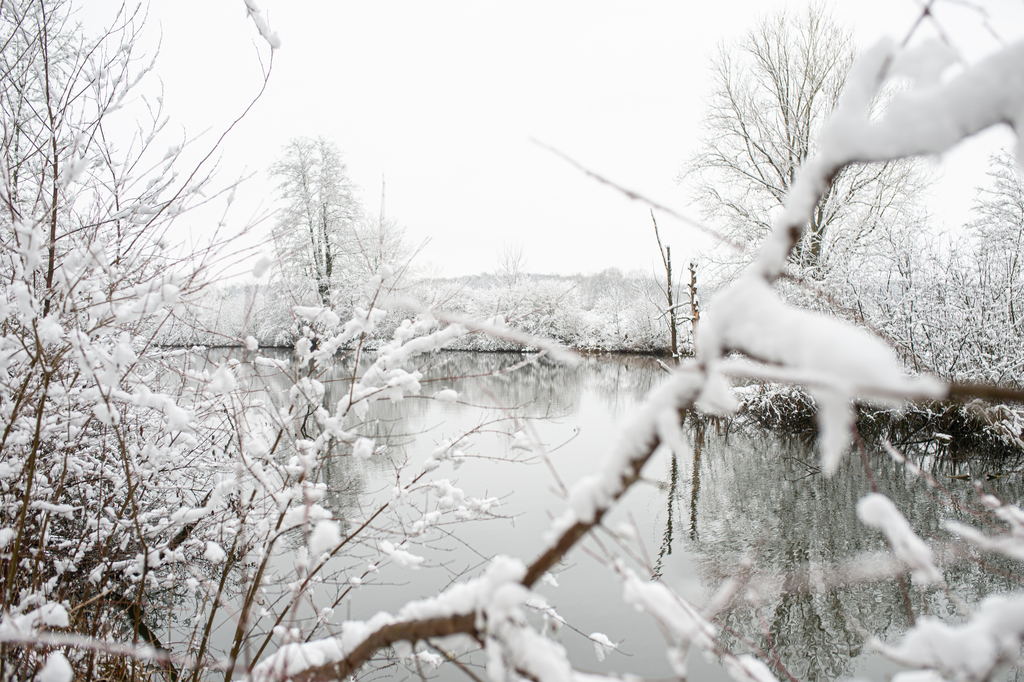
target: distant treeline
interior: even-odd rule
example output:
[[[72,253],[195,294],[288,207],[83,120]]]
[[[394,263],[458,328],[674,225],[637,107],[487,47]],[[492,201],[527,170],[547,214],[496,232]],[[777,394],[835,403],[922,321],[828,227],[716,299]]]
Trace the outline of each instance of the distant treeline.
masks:
[[[416,301],[436,311],[463,316],[475,320],[487,320],[500,316],[511,329],[555,340],[569,347],[585,350],[663,354],[669,353],[669,328],[658,299],[663,296],[652,274],[636,272],[626,274],[614,268],[596,274],[566,276],[517,274],[513,277],[489,274],[454,278],[418,278],[406,283],[399,281],[390,294],[378,297],[377,307],[388,311],[365,342],[372,347],[389,341],[400,323],[416,313],[395,305],[396,300]],[[299,336],[302,326],[294,312],[295,306],[316,304],[296,295],[281,281],[262,282],[251,278],[246,282],[207,287],[201,294],[189,300],[161,327],[156,339],[162,344],[178,346],[203,345],[240,345],[250,335],[262,346],[291,346]],[[343,324],[372,298],[372,291],[359,289],[336,295],[334,309]],[[480,335],[471,335],[454,344],[454,348],[469,350],[507,350],[521,348],[518,344]],[[692,355],[693,345],[688,323],[679,325],[680,351]]]

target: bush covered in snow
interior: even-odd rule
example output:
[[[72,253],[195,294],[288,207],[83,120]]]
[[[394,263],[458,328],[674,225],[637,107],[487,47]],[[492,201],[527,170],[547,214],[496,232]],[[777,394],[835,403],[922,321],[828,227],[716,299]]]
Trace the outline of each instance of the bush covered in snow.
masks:
[[[412,300],[430,302],[435,310],[479,320],[501,317],[509,328],[527,334],[553,339],[564,345],[581,350],[664,354],[668,352],[668,332],[663,314],[656,301],[657,291],[652,276],[639,273],[624,275],[615,269],[594,275],[558,276],[524,275],[512,286],[488,275],[450,279],[434,278],[406,281],[402,291]],[[301,333],[301,323],[287,304],[289,294],[280,282],[269,280],[210,287],[192,301],[176,319],[167,322],[156,336],[157,343],[170,346],[207,346],[240,345],[240,340],[252,335],[264,347],[290,347]],[[521,349],[522,344],[475,334],[459,340],[453,348],[482,351]],[[387,342],[404,315],[400,310],[384,316],[367,342],[374,348]],[[681,329],[682,349],[692,355],[692,338]]]

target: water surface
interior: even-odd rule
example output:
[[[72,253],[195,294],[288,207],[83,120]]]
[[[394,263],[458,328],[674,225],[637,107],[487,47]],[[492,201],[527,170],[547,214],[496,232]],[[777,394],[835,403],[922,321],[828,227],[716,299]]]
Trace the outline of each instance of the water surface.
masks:
[[[625,541],[605,531],[590,535],[554,572],[555,581],[537,588],[566,623],[556,634],[581,670],[630,673],[650,678],[671,677],[662,634],[650,618],[623,603],[621,582],[609,565],[611,557],[666,584],[700,608],[708,604],[725,581],[738,578],[748,585],[715,619],[733,652],[761,651],[778,657],[792,675],[801,680],[823,680],[859,674],[882,675],[895,670],[865,648],[866,633],[895,642],[910,624],[908,613],[959,618],[947,593],[893,580],[839,583],[843,567],[854,561],[866,566],[887,548],[880,534],[857,521],[855,503],[875,486],[893,500],[919,534],[941,550],[948,539],[940,524],[950,518],[971,522],[976,496],[970,483],[940,475],[945,492],[933,490],[880,452],[868,451],[868,470],[858,456],[849,458],[835,476],[827,479],[817,471],[814,443],[723,421],[689,418],[685,426],[691,452],[660,451],[644,470],[644,478],[605,519],[606,528],[632,528],[636,539]],[[471,497],[501,500],[486,517],[458,522],[449,511],[436,529],[409,539],[406,548],[426,561],[416,570],[379,561],[381,543],[402,528],[411,535],[421,514],[436,509],[442,493],[420,485],[398,509],[385,512],[335,564],[315,590],[311,604],[335,606],[322,635],[343,618],[368,618],[380,610],[395,611],[408,600],[433,595],[454,581],[477,574],[488,559],[501,553],[531,562],[543,549],[542,534],[563,507],[561,490],[596,469],[631,411],[666,374],[656,360],[640,357],[587,357],[577,366],[561,365],[542,358],[511,373],[502,372],[525,358],[517,354],[444,353],[425,363],[422,396],[375,404],[358,430],[387,448],[364,462],[340,452],[325,458],[321,476],[328,485],[327,503],[349,532],[393,497],[394,488],[411,482],[432,450],[452,439],[466,456],[457,469],[447,462],[420,482],[445,479]],[[943,567],[950,590],[972,603],[991,593],[1019,588],[1019,566],[969,557],[949,560]],[[342,363],[321,378],[327,387],[324,404],[333,406],[348,388],[349,364]],[[1014,503],[1020,502],[1021,477],[1014,473],[986,483],[989,490]],[[298,538],[275,559],[271,580],[291,581]],[[600,631],[621,646],[601,663],[587,634]],[[702,679],[726,679],[718,665],[692,655],[691,672]],[[289,378],[258,370],[271,392],[290,388]],[[440,402],[429,397],[447,387],[459,391],[456,403]],[[429,674],[464,680],[463,672],[447,667]],[[550,615],[537,614],[538,628],[558,625]]]

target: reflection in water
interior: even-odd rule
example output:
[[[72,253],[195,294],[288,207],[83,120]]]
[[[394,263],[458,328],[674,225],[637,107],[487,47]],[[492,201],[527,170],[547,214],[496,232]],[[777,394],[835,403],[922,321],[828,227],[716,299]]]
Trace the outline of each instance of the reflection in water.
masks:
[[[897,580],[836,585],[834,577],[843,564],[888,550],[882,535],[858,521],[855,503],[871,490],[867,472],[858,460],[849,460],[831,479],[818,474],[813,445],[801,439],[781,437],[753,430],[735,432],[727,438],[696,428],[691,431],[694,444],[694,472],[691,484],[691,529],[689,550],[697,555],[703,584],[710,587],[745,573],[756,591],[747,599],[741,594],[735,605],[717,616],[735,650],[746,650],[745,639],[770,657],[777,655],[790,674],[801,680],[829,680],[854,674],[854,659],[864,651],[864,632],[892,641],[912,624]],[[880,491],[892,499],[920,536],[934,542],[947,537],[940,524],[949,518],[971,523],[973,516],[942,498],[879,451],[868,458]],[[968,562],[945,564],[945,579],[951,590],[971,601],[1020,586],[1012,580]],[[914,613],[950,617],[956,616],[943,590],[914,588],[908,594]],[[1004,500],[1019,501],[1019,479],[1001,481]],[[972,490],[965,484],[957,490],[964,501],[975,497]],[[1007,563],[1001,568],[1019,576],[1019,569]],[[696,493],[700,480],[706,484],[698,501]]]
[[[669,483],[667,493],[667,503],[666,526],[657,560],[654,565],[653,578],[660,578],[663,561],[667,555],[671,555],[673,542],[675,515],[673,511],[674,505],[679,496],[678,456],[672,452],[670,459]]]
[[[691,414],[689,422],[693,429],[693,462],[691,478],[690,511],[690,538],[696,543],[699,539],[699,535],[697,519],[698,515],[698,499],[700,487],[700,470],[707,420],[698,418]]]
[[[491,431],[510,435],[529,422],[541,421],[565,425],[546,445],[557,446],[574,438],[573,413],[578,409],[584,395],[598,398],[613,418],[641,400],[662,376],[656,362],[648,357],[620,356],[613,359],[585,355],[577,365],[558,364],[543,356],[510,372],[507,368],[518,365],[531,356],[509,353],[439,352],[415,367],[423,374],[421,396],[407,397],[400,402],[377,401],[363,419],[352,415],[344,428],[356,430],[383,447],[383,457],[373,457],[370,468],[352,465],[351,458],[333,451],[324,458],[323,481],[328,484],[328,498],[332,509],[344,511],[357,507],[366,490],[365,475],[387,476],[446,438],[462,438],[469,432]],[[354,359],[348,356],[316,377],[326,388],[320,406],[330,411],[350,390]],[[459,406],[440,410],[430,396],[446,388],[458,391]],[[291,387],[292,379],[277,373],[266,380],[284,396]],[[471,423],[453,418],[457,412],[461,417],[471,412],[476,419]],[[494,456],[468,445],[470,456]],[[361,364],[364,370],[373,360],[364,355]],[[281,351],[280,359],[291,358],[287,351]],[[310,421],[316,406],[309,406]],[[505,457],[515,456],[505,448]]]

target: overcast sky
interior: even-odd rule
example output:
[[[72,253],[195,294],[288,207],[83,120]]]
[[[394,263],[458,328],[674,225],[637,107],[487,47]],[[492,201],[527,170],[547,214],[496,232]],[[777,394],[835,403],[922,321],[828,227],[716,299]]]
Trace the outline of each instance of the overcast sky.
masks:
[[[765,13],[785,6],[798,11],[807,4],[769,0],[721,2],[569,0],[365,0],[258,0],[282,42],[265,95],[227,141],[222,158],[222,177],[256,173],[233,205],[232,219],[240,224],[259,209],[272,209],[272,187],[265,171],[290,137],[323,135],[338,143],[367,212],[379,211],[382,177],[386,179],[386,214],[402,223],[411,242],[431,241],[418,260],[450,276],[494,270],[504,246],[522,246],[530,271],[546,273],[596,272],[609,267],[649,269],[657,256],[647,207],[593,181],[530,140],[541,140],[616,181],[697,218],[674,176],[695,147],[706,97],[709,58],[720,44],[734,42]],[[153,45],[162,40],[157,68],[175,134],[193,137],[210,130],[199,142],[206,145],[247,105],[261,85],[259,56],[269,53],[246,16],[243,0],[152,0],[145,32]],[[976,11],[939,0],[935,13],[951,40],[971,62],[999,46],[993,33],[1008,41],[1024,36],[1024,4],[1017,0],[982,2],[989,14],[987,28]],[[914,0],[839,0],[829,5],[838,21],[853,28],[858,45],[868,46],[884,35],[902,38],[921,10]],[[996,133],[945,161],[952,170],[938,187],[932,207],[938,220],[954,226],[964,220],[987,154],[1005,139]],[[683,259],[706,242],[693,229],[665,218],[660,221],[664,238]],[[90,25],[115,11],[109,0],[90,0],[82,16]]]

